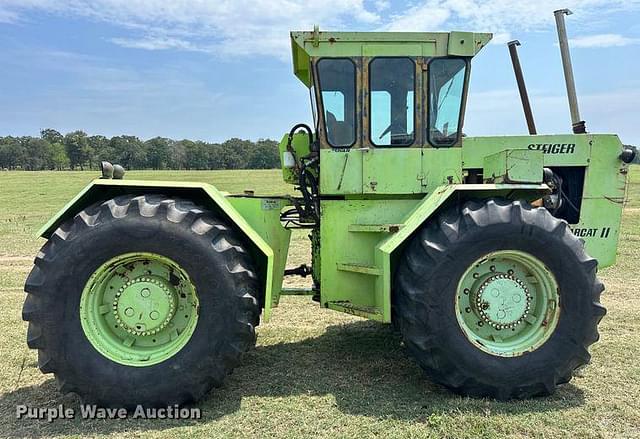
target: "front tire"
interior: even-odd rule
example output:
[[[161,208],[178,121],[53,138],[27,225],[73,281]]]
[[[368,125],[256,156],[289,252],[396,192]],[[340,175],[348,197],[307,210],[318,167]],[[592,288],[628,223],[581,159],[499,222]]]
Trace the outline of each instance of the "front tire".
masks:
[[[423,227],[408,246],[400,260],[394,283],[393,314],[409,352],[432,380],[460,394],[500,399],[523,398],[554,393],[557,385],[570,381],[574,370],[590,362],[589,346],[599,339],[597,325],[606,312],[599,301],[603,286],[596,276],[597,261],[585,253],[583,243],[572,234],[565,221],[555,218],[545,208],[533,208],[527,202],[499,200],[467,202],[462,209],[449,210]]]
[[[60,226],[37,255],[34,267],[25,284],[27,295],[23,309],[23,319],[29,321],[27,341],[30,348],[38,349],[38,365],[43,373],[54,373],[62,393],[76,392],[84,402],[107,406],[132,407],[138,404],[149,406],[165,406],[195,401],[201,398],[214,386],[219,386],[239,361],[242,354],[255,344],[255,327],[259,321],[258,285],[253,262],[235,232],[213,213],[186,200],[157,195],[125,195],[91,206]]]

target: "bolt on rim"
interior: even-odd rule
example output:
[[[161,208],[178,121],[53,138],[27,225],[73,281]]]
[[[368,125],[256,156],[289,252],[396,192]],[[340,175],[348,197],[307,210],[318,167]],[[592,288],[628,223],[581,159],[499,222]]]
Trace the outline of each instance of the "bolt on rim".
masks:
[[[177,263],[166,257],[152,253],[128,253],[116,257],[102,264],[90,277],[83,290],[80,301],[80,320],[83,331],[92,346],[104,356],[117,363],[132,366],[149,366],[166,360],[181,350],[191,338],[197,324],[199,303],[195,288],[188,275]]]
[[[466,338],[478,348],[490,354],[498,356],[519,356],[537,349],[547,341],[553,333],[559,320],[560,310],[558,287],[555,277],[542,261],[527,253],[514,250],[501,250],[489,254],[475,261],[463,274],[458,285],[455,303],[457,321]]]

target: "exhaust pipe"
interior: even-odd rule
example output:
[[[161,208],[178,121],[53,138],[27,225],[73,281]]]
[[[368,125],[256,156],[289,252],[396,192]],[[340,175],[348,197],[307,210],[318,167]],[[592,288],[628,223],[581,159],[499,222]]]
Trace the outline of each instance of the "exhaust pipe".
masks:
[[[572,122],[573,134],[582,134],[586,133],[585,122],[580,117],[578,105],[573,72],[565,23],[565,15],[570,15],[573,13],[568,9],[561,9],[554,12],[558,35],[560,49],[566,85]]]
[[[517,51],[517,46],[521,46],[519,40],[513,40],[508,43],[508,46],[513,67],[523,108],[530,136],[537,134],[537,132],[531,107],[519,59]]]

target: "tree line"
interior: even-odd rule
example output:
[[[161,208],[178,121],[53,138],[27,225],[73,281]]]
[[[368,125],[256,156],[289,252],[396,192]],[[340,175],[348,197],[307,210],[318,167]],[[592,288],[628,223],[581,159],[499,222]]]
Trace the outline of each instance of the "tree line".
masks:
[[[122,135],[109,138],[101,135],[89,135],[82,131],[75,131],[63,134],[53,129],[43,129],[39,137],[27,136],[16,137],[10,136],[0,137],[0,169],[47,170],[55,170],[96,169],[101,161],[105,160],[122,165],[127,169],[159,169],[190,170],[232,169],[268,169],[280,167],[278,142],[267,139],[261,139],[256,142],[234,138],[221,143],[210,143],[202,141],[177,140],[161,137],[157,137],[144,141],[134,136]]]

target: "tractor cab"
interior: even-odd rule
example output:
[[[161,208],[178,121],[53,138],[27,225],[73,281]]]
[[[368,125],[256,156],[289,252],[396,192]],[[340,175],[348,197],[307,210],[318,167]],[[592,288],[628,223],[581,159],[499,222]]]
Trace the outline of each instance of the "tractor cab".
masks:
[[[491,34],[458,32],[442,33],[347,33],[319,32],[317,28],[312,32],[291,32],[291,39],[295,74],[310,90],[314,108],[314,123],[320,148],[346,149],[350,148],[395,147],[448,147],[461,145],[462,127],[469,76],[470,60],[491,38]]]

